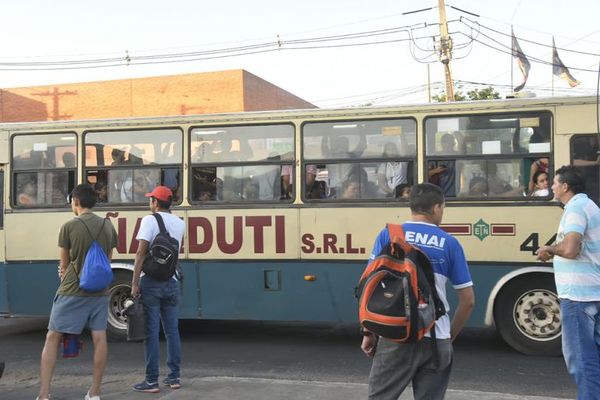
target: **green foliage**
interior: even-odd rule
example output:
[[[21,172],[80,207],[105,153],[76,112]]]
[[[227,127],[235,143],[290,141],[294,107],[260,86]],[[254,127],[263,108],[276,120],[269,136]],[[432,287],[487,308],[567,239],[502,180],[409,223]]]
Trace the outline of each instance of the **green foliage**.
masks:
[[[475,89],[470,91],[465,95],[460,91],[456,91],[454,97],[455,101],[468,101],[483,100],[500,99],[500,94],[491,86],[481,89]],[[436,102],[446,102],[446,96],[443,92],[436,95],[432,96],[432,100]]]
[[[484,100],[499,99],[500,97],[499,93],[491,86],[481,89],[475,89],[466,93],[470,100]]]

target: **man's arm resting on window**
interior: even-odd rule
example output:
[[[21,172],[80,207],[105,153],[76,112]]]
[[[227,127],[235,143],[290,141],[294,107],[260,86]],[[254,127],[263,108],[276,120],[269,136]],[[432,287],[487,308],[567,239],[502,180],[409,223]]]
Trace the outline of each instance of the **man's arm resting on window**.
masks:
[[[475,298],[473,288],[472,286],[464,288],[457,290],[458,300],[458,305],[452,320],[451,329],[451,338],[453,342],[463,328],[466,322],[470,316],[475,304]]]

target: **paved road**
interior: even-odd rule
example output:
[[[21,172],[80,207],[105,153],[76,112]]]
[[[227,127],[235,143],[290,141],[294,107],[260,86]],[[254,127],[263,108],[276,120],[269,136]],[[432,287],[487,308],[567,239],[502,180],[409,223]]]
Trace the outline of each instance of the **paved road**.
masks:
[[[252,323],[189,321],[182,324],[184,347],[184,389],[173,392],[165,390],[159,395],[151,398],[180,399],[210,398],[215,400],[240,398],[247,399],[295,399],[348,400],[365,398],[369,361],[360,353],[355,328],[323,325],[285,325]],[[526,399],[575,398],[576,391],[568,376],[561,358],[523,356],[508,348],[493,331],[470,329],[456,342],[456,357],[452,380],[447,398],[451,400],[492,399]],[[44,332],[39,329],[24,333],[0,336],[0,357],[7,360],[7,370],[0,384],[0,399],[34,399],[37,391],[37,368]],[[131,385],[142,379],[143,348],[140,343],[111,343],[104,399],[141,399],[150,396],[130,392]],[[82,398],[90,379],[91,350],[89,338],[85,338],[84,351],[79,358],[71,360],[59,360],[53,392],[54,400]],[[413,398],[408,393],[403,399]],[[0,318],[0,333],[3,325]]]

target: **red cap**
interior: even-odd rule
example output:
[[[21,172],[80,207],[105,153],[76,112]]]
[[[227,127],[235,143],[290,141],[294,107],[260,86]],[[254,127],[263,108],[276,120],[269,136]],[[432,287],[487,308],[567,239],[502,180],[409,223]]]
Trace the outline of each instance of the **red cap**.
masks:
[[[153,197],[159,200],[164,201],[169,201],[173,196],[171,189],[165,186],[156,186],[152,192],[146,194],[145,197]]]

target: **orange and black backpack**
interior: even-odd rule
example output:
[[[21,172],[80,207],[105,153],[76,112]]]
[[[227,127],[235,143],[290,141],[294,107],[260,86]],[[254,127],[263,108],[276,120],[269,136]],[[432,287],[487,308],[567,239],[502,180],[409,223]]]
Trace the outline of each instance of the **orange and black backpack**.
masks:
[[[399,343],[408,343],[420,341],[429,330],[435,341],[435,321],[447,312],[437,293],[432,266],[426,254],[414,245],[406,242],[402,225],[388,223],[387,227],[391,241],[375,259],[370,262],[361,276],[357,290],[360,324],[367,330],[377,335]]]

